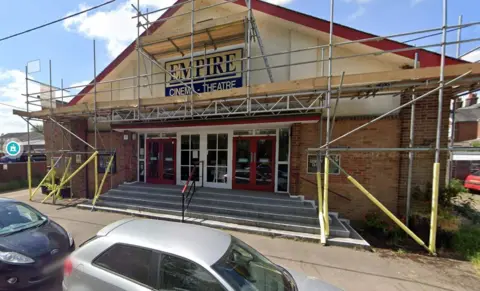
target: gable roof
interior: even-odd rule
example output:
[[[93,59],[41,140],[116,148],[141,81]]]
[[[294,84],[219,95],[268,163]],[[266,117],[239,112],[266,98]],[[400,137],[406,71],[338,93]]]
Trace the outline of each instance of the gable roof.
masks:
[[[252,5],[252,9],[292,22],[326,33],[330,33],[330,22],[316,17],[259,0],[251,0]],[[395,52],[395,54],[412,59],[414,59],[416,53],[418,53],[418,57],[424,67],[440,66],[441,54],[421,49],[414,50]],[[378,36],[349,27],[340,24],[334,23],[333,31],[335,36],[349,40],[358,40],[376,37]],[[136,41],[134,41],[119,55],[95,78],[96,82],[101,81],[135,50]],[[381,50],[391,50],[412,48],[412,46],[399,42],[388,39],[375,40],[377,41],[363,42],[362,44]],[[76,105],[93,87],[93,79],[89,84],[70,101],[68,105]],[[183,5],[178,5],[186,0],[177,0],[158,20],[164,19],[174,15]],[[155,32],[166,21],[160,21],[152,24],[141,36]],[[469,62],[447,56],[445,62],[446,65],[460,64]],[[245,0],[240,0],[235,2],[230,2],[247,7]]]

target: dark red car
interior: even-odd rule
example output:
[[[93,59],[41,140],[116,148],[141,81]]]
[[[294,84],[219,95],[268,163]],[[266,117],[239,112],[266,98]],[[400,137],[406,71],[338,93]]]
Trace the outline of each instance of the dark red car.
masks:
[[[480,191],[480,171],[475,171],[466,177],[464,184],[464,187],[468,189],[476,191]]]

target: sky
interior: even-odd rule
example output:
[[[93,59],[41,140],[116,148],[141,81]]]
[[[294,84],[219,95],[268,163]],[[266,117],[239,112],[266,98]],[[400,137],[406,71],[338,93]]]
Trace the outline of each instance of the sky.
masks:
[[[131,17],[136,13],[130,4],[136,4],[138,0],[116,0],[114,3],[74,18],[10,39],[0,42],[0,133],[17,132],[26,131],[26,124],[20,117],[12,115],[12,106],[25,110],[25,97],[20,94],[25,94],[25,67],[30,61],[40,60],[40,71],[29,74],[29,77],[49,84],[49,60],[52,64],[52,84],[60,87],[62,79],[65,87],[86,84],[92,80],[94,75],[93,60],[93,39],[96,39],[97,73],[110,63],[137,35],[135,21]],[[336,0],[334,18],[335,22],[378,35],[388,35],[442,26],[442,0]],[[14,1],[3,1],[0,11],[0,38],[58,19],[81,10],[107,2],[107,0],[18,0]],[[328,20],[330,16],[330,0],[269,0],[268,2]],[[448,6],[448,25],[457,25],[459,15],[463,15],[463,23],[480,21],[480,0],[450,0]],[[172,4],[176,0],[140,0],[142,10],[163,8]],[[462,29],[462,39],[476,38],[480,37],[480,25]],[[426,40],[411,42],[412,45],[440,43],[441,35]],[[474,48],[480,46],[480,41],[462,44],[461,52],[465,53]],[[469,61],[480,60],[480,50],[466,56]],[[40,91],[39,85],[29,81],[29,91]],[[455,46],[448,46],[447,55],[455,56],[456,50]],[[453,42],[456,38],[456,32],[450,32],[447,38]],[[395,40],[406,41],[416,36],[409,36]],[[150,16],[156,18],[159,14]]]

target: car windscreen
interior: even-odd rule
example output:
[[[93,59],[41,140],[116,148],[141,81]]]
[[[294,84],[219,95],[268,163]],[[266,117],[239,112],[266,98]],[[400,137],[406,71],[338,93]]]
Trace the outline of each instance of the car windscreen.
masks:
[[[258,252],[240,240],[232,237],[232,241],[227,251],[223,257],[211,267],[230,284],[235,290],[248,291],[268,291],[272,290],[285,291],[292,291],[296,290],[295,283],[289,274],[283,269],[273,263]]]
[[[0,235],[7,235],[37,226],[47,221],[47,218],[37,211],[29,206],[25,204],[17,202],[11,201],[13,202],[0,202]]]

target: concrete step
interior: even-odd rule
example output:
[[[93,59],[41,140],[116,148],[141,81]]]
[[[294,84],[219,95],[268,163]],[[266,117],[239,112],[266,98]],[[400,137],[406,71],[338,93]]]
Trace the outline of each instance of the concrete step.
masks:
[[[291,197],[285,193],[274,193],[253,191],[249,191],[229,189],[221,189],[198,187],[196,190],[195,195],[200,195],[206,197],[214,197],[220,199],[230,199],[235,196],[235,200],[251,200],[258,201],[263,200],[270,203],[276,203],[281,204],[282,202],[287,204],[294,203],[298,203],[308,205],[312,204],[309,202],[305,202],[298,196]],[[138,183],[133,184],[122,184],[118,186],[117,190],[133,191],[154,194],[159,193],[175,195],[181,194],[183,187],[174,185],[157,185]]]
[[[205,219],[229,223],[273,229],[283,230],[304,233],[319,234],[319,227],[292,223],[284,223],[268,220],[258,218],[254,219],[231,215],[219,215],[215,214],[191,211],[187,211],[184,216],[200,219]],[[102,201],[98,200],[95,206],[101,206],[124,209],[133,209],[139,211],[145,211],[155,213],[160,213],[181,216],[181,211],[168,208],[161,208],[138,204],[132,203],[127,203],[108,201]]]
[[[231,215],[256,219],[262,219],[280,222],[295,223],[299,223],[304,225],[319,226],[318,217],[311,215],[294,215],[274,212],[274,213],[240,208],[235,208],[235,205],[227,207],[225,206],[202,205],[194,204],[194,203],[189,206],[188,211],[203,213],[209,213],[217,215]],[[135,198],[131,197],[113,196],[107,194],[100,196],[99,201],[108,201],[134,204],[165,209],[171,209],[181,211],[182,207],[181,200],[177,202],[175,201],[169,201]]]
[[[263,199],[254,201],[250,200],[236,200],[234,196],[220,198],[213,196],[208,196],[203,193],[195,193],[191,201],[191,205],[203,205],[223,207],[230,207],[258,211],[297,215],[316,216],[317,211],[311,204],[310,206],[297,203],[288,203],[284,201],[280,204]],[[133,191],[125,191],[112,189],[106,194],[102,195],[102,197],[128,197],[147,200],[158,201],[163,201],[181,203],[182,198],[181,194],[148,193]]]

